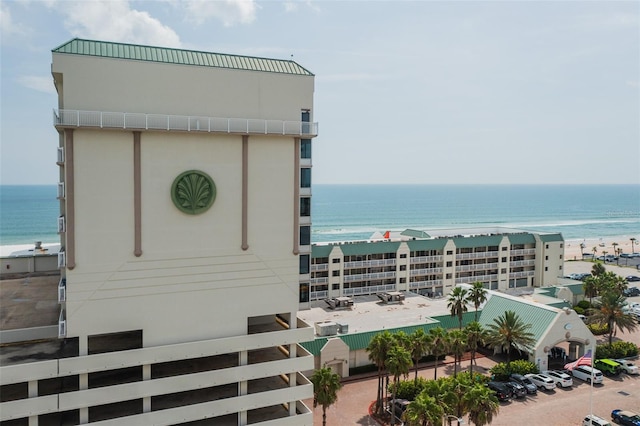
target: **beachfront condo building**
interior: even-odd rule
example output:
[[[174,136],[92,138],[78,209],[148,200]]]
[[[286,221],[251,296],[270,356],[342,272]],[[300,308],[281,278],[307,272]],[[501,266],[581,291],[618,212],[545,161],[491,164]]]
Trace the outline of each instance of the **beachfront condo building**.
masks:
[[[58,256],[60,313],[57,348],[32,362],[6,360],[0,370],[4,396],[0,406],[2,425],[94,424],[99,425],[312,425],[312,413],[302,401],[313,396],[312,384],[300,372],[313,369],[313,358],[299,344],[313,339],[313,330],[296,319],[300,301],[309,298],[311,202],[311,141],[318,133],[313,118],[314,74],[293,61],[76,39],[53,49],[52,73],[59,100],[52,119],[59,134],[58,148],[61,250]]]
[[[446,296],[456,285],[482,282],[486,289],[516,292],[523,289],[556,285],[563,272],[564,239],[560,233],[538,233],[506,228],[480,228],[473,229],[433,230],[425,231],[408,229],[402,232],[392,232],[378,233],[369,240],[316,244],[312,246],[312,259],[310,273],[310,300],[404,291],[408,291],[431,297]]]

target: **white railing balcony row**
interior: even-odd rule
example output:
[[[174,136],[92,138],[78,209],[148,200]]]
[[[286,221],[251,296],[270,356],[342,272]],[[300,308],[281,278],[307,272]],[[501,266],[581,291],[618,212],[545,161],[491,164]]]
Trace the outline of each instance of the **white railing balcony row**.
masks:
[[[426,268],[424,269],[416,269],[410,270],[410,276],[430,275],[431,274],[440,274],[443,272],[443,268]]]
[[[58,325],[58,337],[61,338],[65,338],[66,336],[66,320],[65,313],[64,309],[61,309]]]
[[[395,272],[382,272],[380,273],[361,274],[347,275],[344,276],[344,282],[363,281],[381,279],[395,278],[396,274]]]
[[[533,266],[535,265],[535,259],[529,259],[531,260],[514,261],[510,262],[509,265],[511,267]]]
[[[536,253],[536,249],[534,248],[530,248],[526,249],[522,249],[512,250],[509,252],[510,256],[527,255],[535,255]]]
[[[442,286],[443,284],[443,280],[426,280],[428,281],[423,281],[411,282],[410,285],[410,289],[418,289],[427,287]]]
[[[311,264],[311,270],[312,272],[319,271],[326,271],[330,268],[328,268],[328,264]]]
[[[396,259],[379,259],[375,260],[368,260],[362,261],[344,262],[344,269],[358,268],[362,268],[380,266],[392,266],[396,265]]]
[[[58,264],[58,268],[62,268],[66,267],[66,256],[64,251],[60,251],[58,254],[57,258]]]
[[[421,263],[436,262],[440,262],[444,259],[442,255],[436,255],[434,256],[421,256],[411,257],[410,259],[410,264]]]
[[[312,285],[319,284],[327,284],[328,282],[328,277],[319,277],[317,278],[311,278],[311,280],[310,281]]]
[[[65,127],[77,127],[146,130],[183,131],[191,132],[286,135],[313,137],[318,135],[318,123],[307,122],[240,118],[228,118],[137,113],[69,110],[54,110],[53,115],[54,126]]]
[[[456,254],[455,257],[457,259],[476,259],[494,257],[498,257],[499,253],[498,251],[490,251],[486,252],[463,253]]]
[[[514,272],[509,274],[509,279],[516,278],[530,277],[535,275],[535,271],[533,270],[529,271]]]
[[[58,183],[57,192],[57,198],[60,199],[64,199],[65,197],[65,186],[64,182],[60,182]]]
[[[322,291],[310,292],[310,300],[313,301],[320,300],[324,299],[328,297],[328,291],[324,290],[326,291]]]
[[[396,291],[396,284],[389,284],[387,285],[367,286],[363,287],[351,288],[347,288],[343,289],[343,294],[346,296],[350,296],[365,295],[374,294],[391,291]]]
[[[65,217],[63,216],[59,216],[58,219],[58,233],[63,233],[66,231],[65,224]]]
[[[471,284],[472,283],[478,281],[482,282],[486,282],[495,280],[499,279],[497,274],[493,274],[491,275],[476,276],[464,277],[456,278],[455,281],[456,284],[465,283]]]
[[[63,164],[65,160],[64,152],[64,148],[62,147],[58,147],[57,150],[57,163],[59,164]]]
[[[456,271],[462,272],[465,271],[488,270],[493,269],[497,269],[498,267],[498,263],[482,263],[484,264],[463,265],[459,265],[455,267]]]

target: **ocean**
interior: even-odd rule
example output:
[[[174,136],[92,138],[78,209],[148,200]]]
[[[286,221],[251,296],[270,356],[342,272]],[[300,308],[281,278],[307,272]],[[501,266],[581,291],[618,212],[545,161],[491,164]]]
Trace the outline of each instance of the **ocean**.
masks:
[[[312,186],[312,242],[360,240],[369,238],[374,232],[399,231],[409,228],[422,230],[437,229],[490,227],[500,226],[540,232],[560,232],[566,240],[575,240],[614,237],[640,237],[640,185],[321,185]],[[58,243],[57,220],[59,212],[59,202],[56,198],[57,189],[55,185],[33,186],[13,186],[1,185],[0,190],[0,245],[33,244],[36,240],[45,243]]]

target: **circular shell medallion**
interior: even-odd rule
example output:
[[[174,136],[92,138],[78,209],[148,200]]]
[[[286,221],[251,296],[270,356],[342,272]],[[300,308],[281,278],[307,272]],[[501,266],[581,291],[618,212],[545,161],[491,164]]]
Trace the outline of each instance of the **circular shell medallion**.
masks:
[[[185,213],[194,215],[202,213],[208,210],[214,202],[216,195],[216,188],[212,179],[204,172],[195,170],[192,170],[181,173],[174,181],[171,188],[171,196],[174,203],[177,208]]]

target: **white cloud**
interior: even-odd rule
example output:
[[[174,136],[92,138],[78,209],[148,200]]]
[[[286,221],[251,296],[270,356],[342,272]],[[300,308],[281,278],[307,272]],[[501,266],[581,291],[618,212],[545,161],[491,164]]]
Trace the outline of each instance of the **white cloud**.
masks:
[[[49,94],[56,94],[56,91],[51,76],[23,76],[18,78],[18,83],[25,87]]]
[[[75,2],[62,1],[52,2],[49,6],[62,13],[65,18],[64,23],[65,27],[75,36],[86,38],[118,42],[159,45],[171,47],[180,47],[181,43],[179,37],[175,31],[150,15],[148,12],[132,9],[128,0],[89,0],[80,2]]]
[[[10,9],[6,2],[0,2],[0,40],[6,41],[10,36],[15,35],[22,35],[26,33],[25,29],[19,24],[13,21]]]
[[[188,15],[187,19],[196,23],[201,24],[212,17],[219,20],[226,26],[232,26],[238,23],[243,24],[247,24],[252,23],[255,19],[258,6],[254,0],[221,0],[217,1],[205,0],[188,0],[183,3]]]

